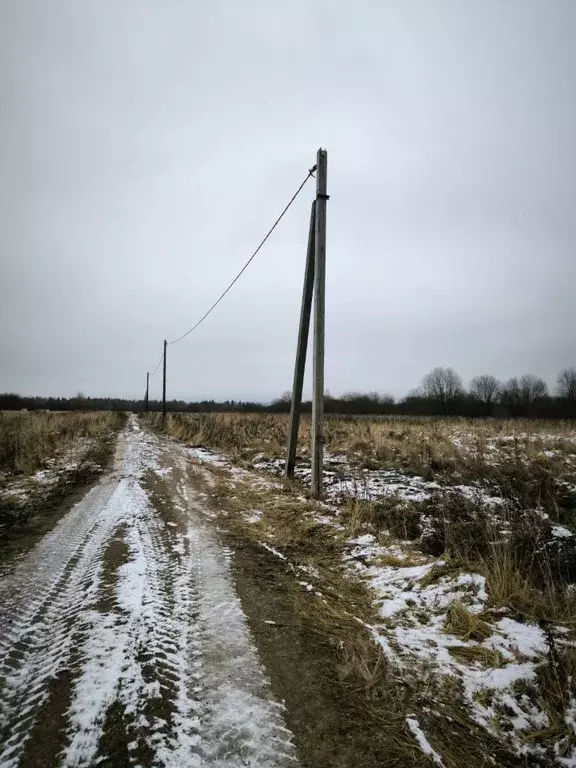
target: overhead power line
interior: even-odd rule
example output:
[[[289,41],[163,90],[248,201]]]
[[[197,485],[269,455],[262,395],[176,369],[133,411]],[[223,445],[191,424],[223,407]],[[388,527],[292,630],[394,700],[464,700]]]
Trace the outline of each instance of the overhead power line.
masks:
[[[311,320],[312,300],[314,299],[313,339],[314,343],[312,419],[311,429],[312,489],[315,498],[322,499],[324,447],[324,358],[325,302],[326,226],[326,204],[329,197],[326,191],[327,163],[327,151],[321,148],[317,152],[317,163],[309,172],[262,240],[240,271],[217,299],[197,322],[183,334],[169,342],[164,338],[163,352],[154,371],[146,374],[146,387],[143,410],[149,411],[150,376],[155,374],[163,362],[162,397],[162,429],[166,428],[167,410],[167,346],[181,341],[194,331],[213,312],[246,270],[274,231],[309,179],[317,169],[315,200],[312,205],[300,319],[291,404],[289,437],[286,456],[286,477],[293,477],[304,374]]]
[[[174,344],[184,339],[198,327],[212,312],[227,294],[238,280],[259,252],[288,210],[308,180],[313,174],[316,169],[315,165],[309,172],[292,197],[265,236],[248,260],[236,276],[224,291],[202,317],[188,330],[184,334],[167,343]]]
[[[152,373],[150,373],[150,376],[156,375],[154,374],[157,373],[157,372],[163,359],[164,354],[162,352],[162,355],[161,355],[157,365]]]

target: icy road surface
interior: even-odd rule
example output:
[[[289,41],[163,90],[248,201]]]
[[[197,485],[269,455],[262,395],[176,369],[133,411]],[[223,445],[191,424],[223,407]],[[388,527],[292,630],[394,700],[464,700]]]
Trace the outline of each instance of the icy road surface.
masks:
[[[163,449],[157,438],[141,431],[134,416],[119,438],[114,470],[95,486],[13,570],[0,581],[0,768],[51,766],[197,766],[278,768],[297,765],[291,734],[285,727],[282,706],[273,700],[231,579],[228,553],[202,516],[193,490],[182,481],[172,483],[169,504],[176,519],[168,521],[143,487],[145,473],[156,472],[182,477],[185,455],[174,448],[171,454],[172,467],[158,464]]]

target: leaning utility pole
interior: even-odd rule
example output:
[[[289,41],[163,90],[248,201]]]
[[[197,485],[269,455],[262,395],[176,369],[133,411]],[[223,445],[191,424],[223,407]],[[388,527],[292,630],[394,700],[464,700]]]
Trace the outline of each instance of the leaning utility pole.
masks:
[[[314,284],[315,234],[315,201],[312,201],[306,263],[303,287],[300,321],[299,326],[296,358],[295,362],[287,448],[285,470],[286,477],[292,480],[294,473],[302,395],[309,331],[312,300]]]
[[[150,374],[151,373],[147,372],[146,377],[146,392],[145,397],[144,408],[145,412],[149,412],[149,382]]]
[[[314,280],[314,344],[313,367],[313,389],[311,443],[312,474],[311,483],[313,496],[318,499],[322,499],[322,492],[324,432],[323,428],[324,408],[324,352],[325,330],[325,274],[326,252],[326,212],[328,196],[326,192],[327,186],[327,150],[319,149],[317,155],[316,200],[315,209],[315,236],[314,249],[315,253]]]
[[[164,340],[163,365],[163,391],[162,414],[162,429],[165,425],[166,415],[166,358],[167,342],[168,341]]]

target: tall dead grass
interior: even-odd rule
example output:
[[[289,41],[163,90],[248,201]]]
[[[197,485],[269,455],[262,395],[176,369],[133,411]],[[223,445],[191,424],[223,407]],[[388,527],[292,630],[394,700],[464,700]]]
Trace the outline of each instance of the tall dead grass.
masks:
[[[80,438],[93,438],[98,439],[119,427],[122,416],[116,413],[106,412],[85,413],[73,412],[6,412],[0,412],[0,470],[8,475],[15,474],[27,475],[44,466],[46,461],[64,453]]]
[[[521,420],[468,420],[461,418],[413,418],[409,417],[367,418],[328,416],[325,423],[325,441],[327,450],[333,454],[345,454],[352,464],[363,467],[393,469],[430,479],[465,482],[479,480],[505,493],[515,491],[536,479],[542,488],[529,488],[529,494],[546,493],[550,478],[564,477],[567,470],[567,456],[576,460],[575,424],[571,422],[540,422]],[[225,452],[235,461],[248,461],[261,454],[268,458],[284,458],[289,417],[279,414],[207,413],[191,414],[168,414],[166,432],[182,440]],[[297,454],[304,459],[310,456],[310,418],[304,414],[300,423]],[[149,414],[148,420],[157,427],[161,422],[160,414]]]

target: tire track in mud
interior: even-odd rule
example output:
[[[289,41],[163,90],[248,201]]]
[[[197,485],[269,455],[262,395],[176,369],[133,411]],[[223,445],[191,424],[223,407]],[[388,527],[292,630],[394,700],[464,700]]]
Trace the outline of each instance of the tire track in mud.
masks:
[[[119,508],[112,503],[114,495],[122,494],[123,480],[130,481],[136,479],[141,471],[142,455],[142,446],[138,444],[133,421],[130,428],[123,430],[119,437],[114,460],[114,470],[104,476],[98,484],[92,488],[80,502],[73,507],[24,559],[6,573],[0,581],[0,665],[3,652],[14,643],[23,629],[29,625],[34,614],[53,599],[66,581],[80,558],[88,555],[88,550],[97,554],[116,523],[115,515]],[[142,441],[148,449],[150,442]]]
[[[43,731],[56,679],[67,679],[66,711],[59,720],[54,759],[40,765],[79,768],[96,764],[157,766],[161,768],[241,768],[280,768],[297,765],[291,735],[284,725],[281,706],[273,701],[231,581],[227,553],[201,520],[195,500],[184,484],[168,489],[178,513],[178,524],[164,519],[161,510],[155,509],[140,482],[144,471],[156,468],[161,445],[158,440],[141,432],[134,417],[122,437],[117,456],[118,472],[92,490],[30,554],[0,588],[0,768],[24,768],[26,756],[43,749],[31,742],[32,735]],[[128,554],[111,569],[103,561],[112,542],[120,543]],[[180,468],[185,464],[182,453],[176,462]]]
[[[77,766],[92,765],[97,759],[109,757],[99,748],[107,712],[112,704],[120,706],[126,730],[126,745],[130,764],[138,765],[144,759],[146,764],[164,766],[193,766],[202,764],[197,712],[199,705],[191,693],[199,691],[198,665],[191,663],[199,654],[197,631],[193,619],[196,596],[191,582],[188,552],[180,559],[181,542],[173,542],[163,523],[153,510],[144,505],[138,515],[132,516],[125,538],[132,558],[120,569],[116,591],[118,610],[97,619],[80,653],[83,658],[83,672],[75,687],[76,695],[71,707],[70,724],[70,742],[63,765]],[[86,697],[96,684],[101,696],[91,711],[91,719],[87,722],[84,704]],[[102,684],[101,668],[107,666],[111,685]]]
[[[0,655],[18,639],[25,628],[29,626],[36,614],[41,614],[44,607],[54,600],[68,580],[79,560],[98,552],[108,531],[106,521],[101,519],[97,511],[98,506],[106,505],[113,494],[115,482],[111,481],[107,485],[93,489],[89,493],[79,515],[78,508],[73,508],[73,514],[65,518],[57,528],[43,540],[28,560],[0,585]],[[54,561],[61,565],[54,573]]]
[[[189,522],[186,536],[190,544],[197,585],[200,637],[202,652],[203,716],[206,764],[226,768],[249,766],[256,768],[294,768],[298,763],[291,733],[285,726],[283,715],[285,708],[271,696],[270,685],[253,643],[239,599],[234,589],[230,566],[232,553],[218,541],[210,526],[202,520],[198,500],[182,479],[175,488],[176,503],[186,515]],[[186,461],[181,450],[176,463],[181,477],[186,475]]]
[[[22,563],[2,582],[0,600],[0,766],[16,766],[34,725],[36,716],[49,695],[50,684],[60,671],[69,667],[71,655],[75,650],[82,634],[89,630],[83,615],[94,600],[98,587],[102,556],[108,540],[124,511],[124,501],[135,481],[134,471],[137,467],[137,448],[132,434],[126,431],[120,439],[116,459],[124,474],[114,473],[88,493]]]

